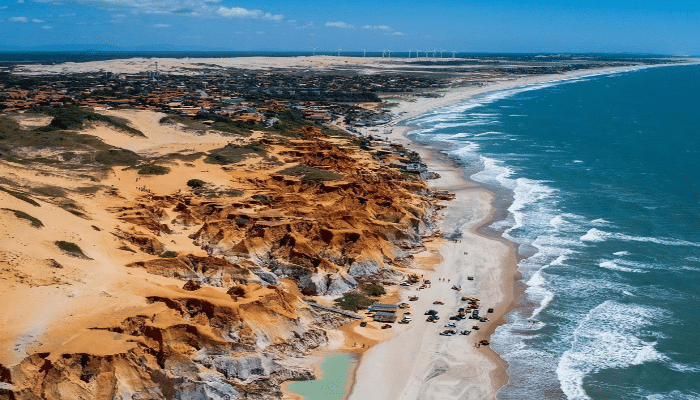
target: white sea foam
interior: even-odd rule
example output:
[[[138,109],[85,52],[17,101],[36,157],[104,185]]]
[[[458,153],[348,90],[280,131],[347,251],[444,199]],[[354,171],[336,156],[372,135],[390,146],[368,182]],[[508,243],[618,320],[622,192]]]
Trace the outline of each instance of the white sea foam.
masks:
[[[636,296],[628,291],[624,290],[623,289],[622,293],[627,296],[634,297]]]
[[[637,269],[621,266],[612,261],[603,261],[599,263],[599,266],[606,269],[624,272],[629,272],[642,273],[646,272]]]
[[[580,237],[580,240],[586,242],[601,242],[606,240],[607,236],[606,237],[606,232],[601,231],[595,228],[592,228],[584,235]]]
[[[571,162],[576,163],[583,163],[583,161],[581,160],[574,160]]]
[[[687,246],[700,247],[700,243],[697,243],[688,241],[669,238],[658,238],[637,236],[633,236],[620,233],[612,233],[599,230],[595,228],[592,228],[584,235],[580,237],[580,241],[597,242],[601,242],[610,239],[614,239],[623,241],[644,242],[653,243],[671,246]]]
[[[592,221],[590,222],[594,225],[609,225],[610,223],[610,222],[604,219],[600,218]]]
[[[612,254],[616,256],[621,256],[630,255],[630,253],[626,251],[619,251]]]
[[[619,369],[652,361],[662,361],[667,359],[655,349],[656,343],[643,341],[637,337],[640,331],[648,329],[654,322],[650,316],[662,312],[656,308],[638,305],[630,305],[608,300],[592,309],[574,331],[570,348],[564,352],[559,361],[556,372],[562,389],[568,399],[589,399],[583,387],[583,381],[586,376],[604,369]]]

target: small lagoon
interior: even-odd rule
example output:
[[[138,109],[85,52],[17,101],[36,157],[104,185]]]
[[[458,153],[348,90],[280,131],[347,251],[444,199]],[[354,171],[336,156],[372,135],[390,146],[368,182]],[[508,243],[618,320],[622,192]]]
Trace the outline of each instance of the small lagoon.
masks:
[[[358,355],[350,353],[333,353],[326,357],[321,365],[322,372],[317,380],[293,382],[288,388],[290,392],[303,396],[308,400],[342,400],[346,399],[349,393],[350,387],[351,376],[358,361]]]

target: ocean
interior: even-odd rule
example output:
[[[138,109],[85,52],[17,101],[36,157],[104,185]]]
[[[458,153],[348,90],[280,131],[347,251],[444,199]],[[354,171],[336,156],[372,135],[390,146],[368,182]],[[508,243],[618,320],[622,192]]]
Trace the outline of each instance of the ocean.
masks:
[[[510,382],[499,391],[498,399],[700,399],[700,306],[700,83],[700,65],[657,67],[546,83],[489,93],[408,121],[415,128],[408,137],[438,148],[462,162],[465,175],[496,194],[496,206],[503,210],[486,229],[515,243],[522,258],[518,265],[526,293],[492,338],[492,346],[509,364]]]

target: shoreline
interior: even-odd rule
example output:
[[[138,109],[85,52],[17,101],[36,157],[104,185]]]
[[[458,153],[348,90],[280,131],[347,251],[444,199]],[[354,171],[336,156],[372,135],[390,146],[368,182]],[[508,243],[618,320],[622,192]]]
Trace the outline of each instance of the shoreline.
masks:
[[[492,202],[494,194],[479,184],[464,177],[460,162],[437,149],[411,140],[406,136],[413,128],[404,123],[408,120],[429,113],[437,109],[461,103],[467,100],[483,94],[545,83],[556,83],[593,76],[635,71],[656,66],[638,66],[595,69],[569,72],[565,74],[521,77],[499,81],[485,86],[451,89],[442,98],[420,98],[414,102],[402,101],[392,112],[396,117],[396,126],[389,132],[376,136],[386,136],[389,141],[402,144],[419,153],[429,170],[441,174],[441,179],[426,181],[431,188],[455,193],[458,197],[448,202],[448,208],[444,214],[449,212],[450,203],[460,201],[459,192],[477,192],[485,193],[489,196],[487,216],[464,227],[466,233],[505,245],[507,249],[505,262],[501,264],[496,273],[501,274],[499,285],[501,295],[495,302],[500,306],[496,316],[485,328],[468,337],[471,343],[491,336],[498,327],[506,323],[505,317],[516,308],[516,301],[524,295],[525,287],[519,280],[518,264],[525,257],[517,256],[516,244],[505,239],[495,232],[485,232],[481,229],[491,224],[497,211]],[[370,366],[376,360],[368,358],[371,349],[361,355],[351,377],[351,389],[348,399],[364,398],[372,393],[371,389],[379,382],[391,382],[391,374]],[[480,352],[492,367],[488,373],[488,391],[471,390],[470,398],[495,398],[497,392],[508,383],[508,363],[497,353],[489,347]],[[442,265],[445,260],[444,251],[439,244],[433,242],[426,245],[429,249],[438,251]],[[378,344],[378,348],[391,341],[395,341],[408,331],[403,331],[389,340]],[[417,398],[407,391],[396,396],[386,398]],[[450,393],[433,391],[431,398],[440,398]],[[455,175],[448,178],[443,176],[447,172]],[[365,382],[369,374],[374,382]],[[479,361],[475,359],[470,362],[473,367]],[[365,129],[360,130],[366,134],[374,134]],[[372,374],[364,373],[368,369],[372,369]],[[413,324],[425,324],[422,320]],[[446,184],[437,182],[447,180]]]

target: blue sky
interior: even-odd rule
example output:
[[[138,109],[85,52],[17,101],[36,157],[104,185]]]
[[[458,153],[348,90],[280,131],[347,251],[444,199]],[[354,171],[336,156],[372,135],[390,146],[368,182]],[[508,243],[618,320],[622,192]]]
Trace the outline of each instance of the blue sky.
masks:
[[[265,1],[235,0],[0,0],[0,48],[24,49],[39,46],[103,48],[204,49],[291,51],[334,50],[340,47],[343,51],[380,50],[406,51],[410,49],[479,52],[635,52],[679,55],[700,55],[700,1],[601,0],[567,1],[545,0],[522,1],[484,0],[437,0],[389,2],[363,0],[342,2],[315,0],[269,0]]]

